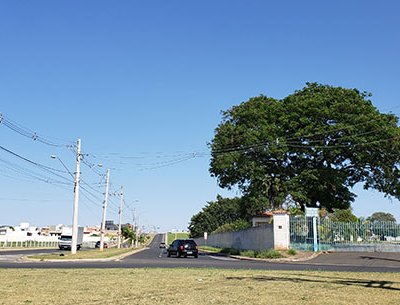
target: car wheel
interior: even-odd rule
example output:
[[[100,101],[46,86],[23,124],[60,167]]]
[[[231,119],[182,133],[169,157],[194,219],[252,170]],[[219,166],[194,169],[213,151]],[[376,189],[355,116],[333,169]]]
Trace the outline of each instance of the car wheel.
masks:
[[[194,254],[194,258],[198,258],[198,257],[197,253],[195,256]]]
[[[171,255],[169,251],[167,253],[167,257],[170,257]]]
[[[176,256],[178,258],[180,258],[181,255],[179,251],[177,251]]]

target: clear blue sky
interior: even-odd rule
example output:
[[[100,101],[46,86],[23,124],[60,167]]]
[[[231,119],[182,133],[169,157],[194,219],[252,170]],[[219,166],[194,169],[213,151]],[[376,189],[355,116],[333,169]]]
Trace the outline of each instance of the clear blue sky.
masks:
[[[161,230],[186,229],[191,216],[219,194],[233,197],[234,193],[218,189],[217,181],[208,174],[209,156],[202,154],[190,159],[193,153],[208,152],[207,145],[222,117],[219,112],[259,94],[281,98],[304,86],[307,80],[373,92],[372,102],[383,112],[400,112],[397,94],[400,82],[400,22],[398,1],[256,1],[99,1],[38,1],[1,1],[0,8],[0,110],[7,118],[63,145],[82,139],[82,149],[88,163],[104,163],[102,170],[111,166],[112,192],[124,185],[126,204],[136,211],[142,226],[159,226]],[[4,151],[0,151],[0,224],[15,224],[26,221],[39,226],[59,223],[70,224],[72,219],[73,185],[60,185],[53,180],[64,180],[27,163]],[[0,145],[33,161],[63,170],[60,163],[49,157],[56,153],[73,173],[74,157],[67,147],[52,147],[19,135],[2,124],[0,128]],[[85,196],[81,196],[79,222],[84,225],[99,224],[101,220],[102,179],[87,166],[82,166],[82,177],[87,184]],[[356,187],[359,196],[354,206],[356,216],[368,216],[375,211],[392,212],[400,221],[400,203],[396,200],[390,201],[376,192],[364,192]],[[119,200],[113,197],[107,219],[117,220],[116,208]],[[132,211],[125,209],[124,221],[132,220]],[[47,182],[36,179],[39,172],[41,179],[53,178]]]

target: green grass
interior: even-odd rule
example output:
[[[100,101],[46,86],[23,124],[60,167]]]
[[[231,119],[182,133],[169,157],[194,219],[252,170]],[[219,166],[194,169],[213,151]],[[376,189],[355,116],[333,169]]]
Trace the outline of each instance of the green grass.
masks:
[[[189,233],[174,233],[168,232],[167,239],[167,244],[170,244],[174,241],[172,240],[179,239],[188,239],[189,237]]]
[[[212,252],[219,253],[221,250],[221,248],[219,248],[211,246],[200,246],[198,247],[199,249],[200,250],[208,252]]]
[[[272,249],[264,250],[260,251],[250,250],[240,250],[232,248],[220,248],[208,246],[202,246],[198,249],[210,252],[221,253],[231,255],[237,255],[245,257],[254,258],[274,259],[281,258],[289,256],[293,256],[297,254],[297,251],[296,251],[292,249],[285,251],[279,251]]]
[[[221,253],[232,255],[240,255],[240,250],[232,248],[223,248],[220,250],[220,254]]]
[[[263,250],[256,253],[256,257],[259,258],[274,259],[278,258],[282,258],[283,256],[279,251],[272,249],[268,249],[270,250]]]
[[[78,251],[74,256],[70,252],[66,253],[58,253],[46,255],[37,255],[27,256],[31,259],[44,260],[59,260],[82,259],[101,259],[115,257],[127,253],[131,252],[135,249],[129,248],[118,249],[116,248],[107,248],[102,252],[98,249],[89,250],[85,251]]]
[[[161,304],[219,304],[272,304],[276,305],[331,304],[339,305],[398,304],[400,291],[400,273],[371,273],[311,271],[234,270],[172,268],[174,269],[131,268],[133,269],[0,269],[0,305],[41,304],[73,305],[88,304],[148,305]]]
[[[253,250],[243,250],[245,251],[241,251],[240,254],[242,256],[253,258],[255,258],[257,256],[257,252]]]

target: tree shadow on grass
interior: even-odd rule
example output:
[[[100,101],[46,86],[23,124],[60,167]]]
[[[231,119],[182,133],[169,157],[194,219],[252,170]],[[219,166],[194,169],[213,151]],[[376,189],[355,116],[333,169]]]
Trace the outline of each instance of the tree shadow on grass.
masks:
[[[298,275],[291,277],[267,276],[237,277],[226,277],[227,280],[240,280],[265,281],[265,282],[272,281],[278,282],[279,281],[283,282],[300,283],[311,283],[332,284],[339,285],[354,286],[368,288],[383,289],[395,291],[400,291],[400,288],[392,287],[393,284],[400,284],[400,283],[396,282],[388,281],[380,281],[370,280],[356,279],[335,277],[312,275],[303,275],[308,278],[299,277]]]

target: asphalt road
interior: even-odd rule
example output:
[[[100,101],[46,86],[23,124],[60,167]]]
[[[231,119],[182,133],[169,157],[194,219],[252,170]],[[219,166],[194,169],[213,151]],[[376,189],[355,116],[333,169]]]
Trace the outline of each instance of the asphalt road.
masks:
[[[305,262],[278,263],[274,262],[243,260],[234,259],[229,257],[200,253],[198,258],[189,257],[185,258],[168,257],[165,250],[158,247],[164,236],[160,234],[155,237],[149,248],[145,250],[116,261],[70,262],[23,262],[19,260],[22,255],[27,255],[33,253],[38,253],[61,252],[58,250],[42,250],[4,251],[0,251],[0,268],[210,268],[233,269],[264,270],[316,270],[339,271],[372,272],[400,272],[400,254],[396,253],[333,253],[323,254],[312,260]]]

